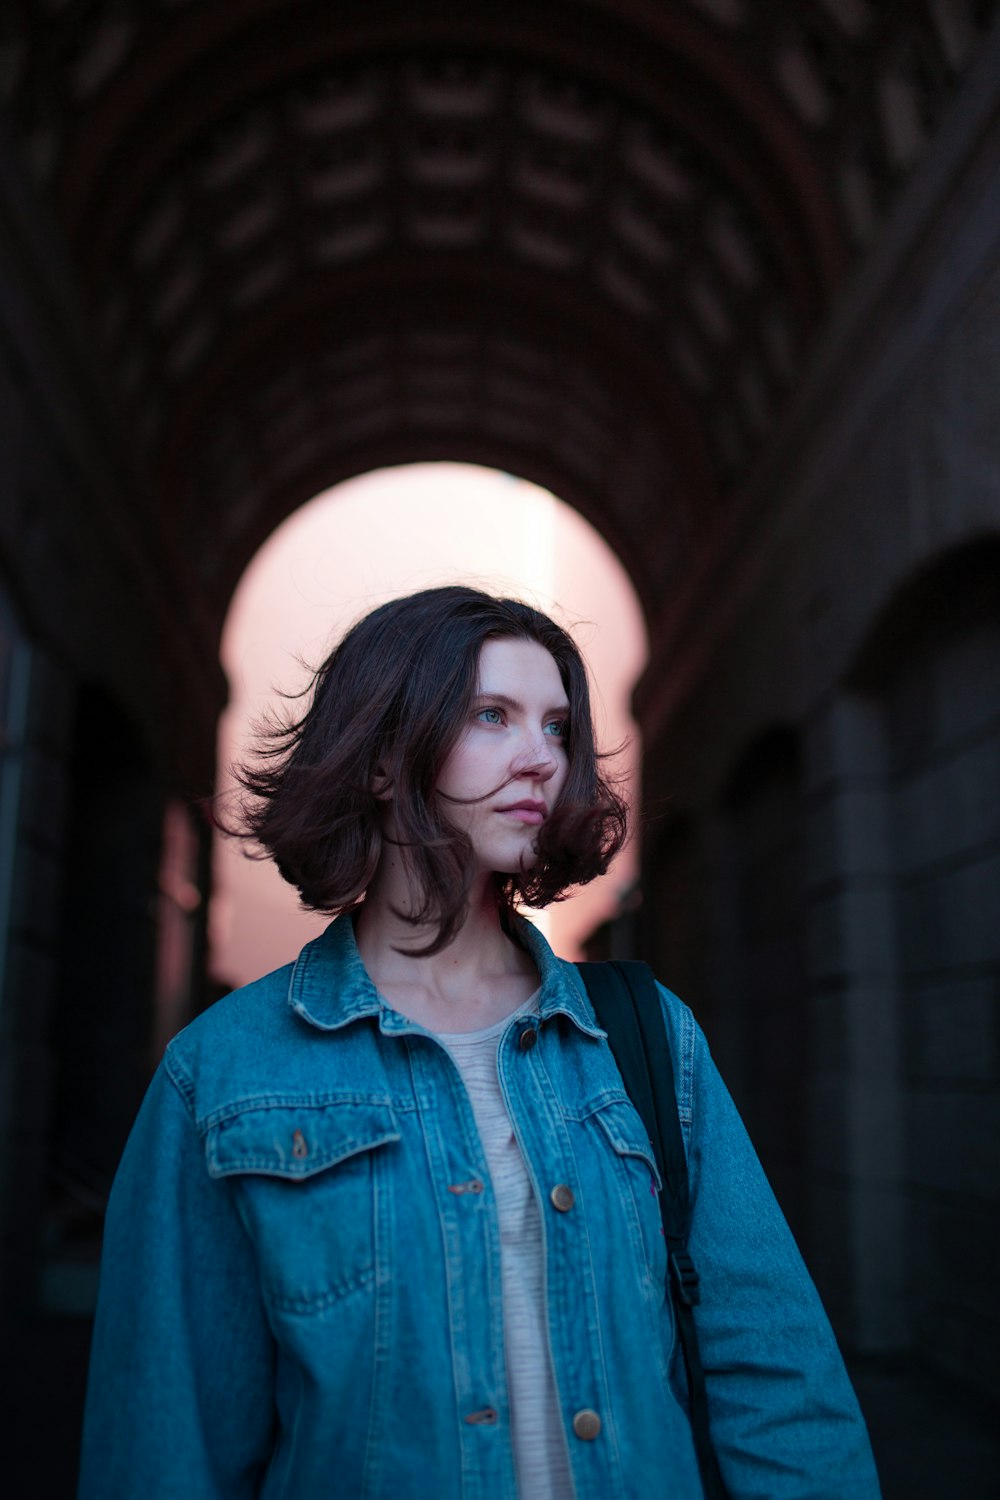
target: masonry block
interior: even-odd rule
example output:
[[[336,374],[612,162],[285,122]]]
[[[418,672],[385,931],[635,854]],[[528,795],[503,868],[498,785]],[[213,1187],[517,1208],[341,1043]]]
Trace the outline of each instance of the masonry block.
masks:
[[[821,1074],[825,1071],[835,1075],[843,1072],[848,1063],[850,1014],[846,987],[841,983],[815,989],[808,1000],[809,1020],[807,1031],[809,1053],[808,1060],[810,1076]]]
[[[995,979],[985,977],[965,978],[960,975],[951,975],[938,981],[925,981],[909,990],[906,1004],[904,1057],[906,1073],[911,1079],[931,1082],[989,1081],[1000,1075],[1000,997]]]
[[[1000,1222],[991,1204],[955,1194],[930,1198],[925,1207],[926,1236],[920,1243],[930,1263],[930,1272],[924,1285],[924,1295],[931,1301],[962,1309],[971,1315],[1000,1321],[1000,1280],[997,1276],[997,1267],[1000,1263]]]
[[[960,1092],[922,1087],[909,1090],[907,1102],[907,1173],[912,1189],[922,1188],[969,1195],[1000,1205],[1000,1182],[995,1166],[1000,1157],[1000,1110],[995,1089]]]
[[[958,637],[942,642],[934,657],[933,675],[936,737],[939,743],[945,743],[981,730],[995,720],[997,708],[996,686],[1000,679],[1000,621],[988,620],[965,631]]]
[[[993,964],[1000,956],[1000,926],[997,897],[1000,886],[1000,852],[991,852],[969,863],[942,869],[936,867],[924,877],[903,885],[898,898],[901,968],[906,974],[916,976],[960,965]]]
[[[808,1095],[808,1126],[811,1159],[817,1171],[843,1174],[855,1183],[884,1184],[892,1182],[899,1172],[902,1143],[901,1109],[898,1089],[894,1080],[860,1080],[851,1075],[838,1077],[827,1075],[812,1082]]]
[[[1000,1343],[1000,1321],[942,1306],[927,1311],[922,1319],[919,1346],[927,1361],[964,1386],[972,1385],[995,1402],[1000,1402],[1000,1368],[995,1353]]]
[[[857,877],[885,878],[890,864],[888,821],[885,796],[879,784],[866,783],[859,785],[840,785],[830,788],[821,802],[809,808],[806,818],[807,881],[813,887]]]
[[[811,1081],[807,1109],[807,1125],[811,1162],[815,1171],[825,1175],[849,1176],[852,1168],[851,1139],[847,1116],[846,1083],[844,1077],[826,1074]]]
[[[853,1331],[852,1269],[850,1225],[850,1190],[847,1182],[835,1176],[824,1176],[810,1184],[809,1194],[810,1242],[807,1263],[832,1323],[840,1336]]]
[[[835,695],[808,723],[804,737],[806,791],[811,793],[846,777],[867,778],[876,783],[886,770],[884,728],[882,710],[878,699],[860,693]]]
[[[897,861],[901,874],[915,873],[928,864],[945,859],[957,859],[979,848],[985,841],[1000,834],[1000,734],[983,741],[965,745],[943,760],[936,760],[902,782],[895,795],[893,820]]]
[[[849,1206],[851,1233],[852,1263],[854,1267],[852,1344],[858,1352],[874,1353],[895,1350],[906,1345],[908,1332],[908,1313],[902,1273],[905,1239],[905,1208],[902,1195],[896,1182],[860,1182],[853,1184]]]
[[[902,1000],[900,988],[894,980],[862,980],[851,983],[846,994],[847,1009],[850,1018],[849,1053],[851,1071],[862,1086],[878,1087],[898,1078],[902,1075],[900,1009]]]
[[[807,924],[807,960],[812,981],[818,983],[845,976],[856,976],[868,979],[888,979],[895,974],[895,917],[892,891],[887,883],[859,877],[843,889],[818,895],[810,906]]]

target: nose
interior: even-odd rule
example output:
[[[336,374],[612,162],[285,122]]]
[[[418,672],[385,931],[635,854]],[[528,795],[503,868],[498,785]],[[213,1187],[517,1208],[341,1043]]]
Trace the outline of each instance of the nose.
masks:
[[[540,731],[531,736],[516,759],[514,770],[516,776],[527,778],[540,782],[548,781],[556,770],[558,762],[553,747],[554,743],[551,737]]]

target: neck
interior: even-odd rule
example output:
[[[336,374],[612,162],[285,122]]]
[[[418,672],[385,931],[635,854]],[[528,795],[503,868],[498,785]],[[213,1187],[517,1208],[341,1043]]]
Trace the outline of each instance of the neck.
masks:
[[[423,958],[414,952],[434,939],[435,926],[413,926],[398,914],[411,908],[412,896],[408,883],[401,876],[399,851],[393,849],[384,859],[354,923],[358,948],[364,966],[383,996],[396,1009],[434,1030],[470,1030],[510,1012],[537,987],[537,976],[530,958],[502,929],[492,881],[487,875],[476,882],[461,927],[446,948]]]

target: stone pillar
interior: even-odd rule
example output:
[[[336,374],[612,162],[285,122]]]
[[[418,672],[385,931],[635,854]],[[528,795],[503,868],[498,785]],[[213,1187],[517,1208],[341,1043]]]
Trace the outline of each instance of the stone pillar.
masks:
[[[33,1288],[54,1080],[49,1035],[56,980],[61,865],[66,838],[67,786],[65,763],[73,699],[72,684],[39,649],[28,642],[8,613],[5,620],[3,690],[4,739],[0,756],[0,1054],[0,1224],[4,1230],[0,1266],[0,1323],[14,1308],[22,1308]]]
[[[814,1055],[810,1071],[809,1132],[812,1263],[829,1310],[847,1347],[864,1352],[889,1352],[907,1343],[903,1280],[903,1173],[904,1135],[891,833],[884,780],[885,760],[884,732],[879,704],[860,696],[841,696],[827,702],[809,724],[806,737],[807,962]]]

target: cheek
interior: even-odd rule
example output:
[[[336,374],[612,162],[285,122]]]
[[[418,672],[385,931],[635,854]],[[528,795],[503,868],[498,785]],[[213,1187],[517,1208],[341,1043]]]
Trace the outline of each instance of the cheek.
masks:
[[[437,789],[460,798],[478,798],[487,795],[502,777],[502,772],[498,770],[496,753],[490,754],[492,746],[467,742],[458,746],[449,757],[437,781]]]

